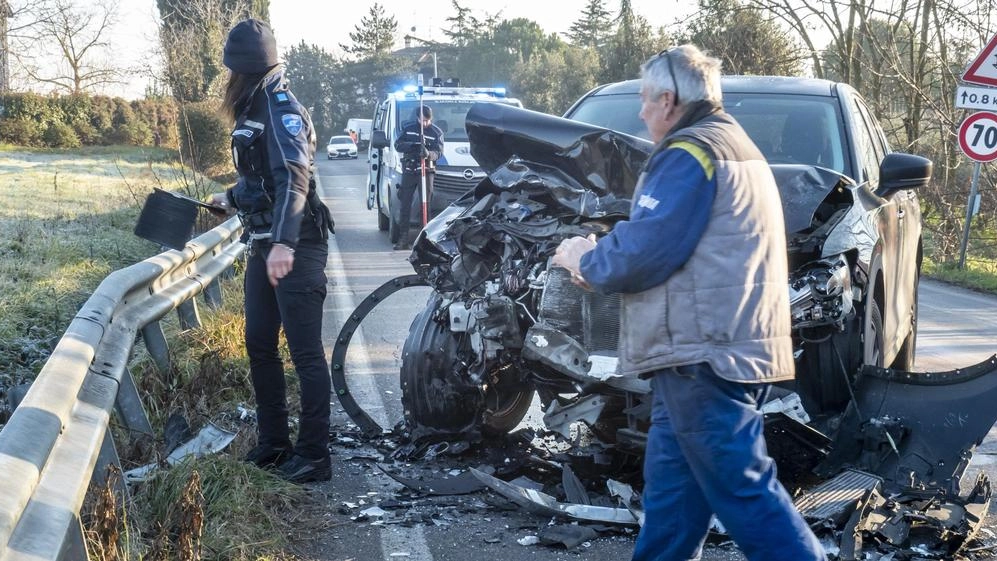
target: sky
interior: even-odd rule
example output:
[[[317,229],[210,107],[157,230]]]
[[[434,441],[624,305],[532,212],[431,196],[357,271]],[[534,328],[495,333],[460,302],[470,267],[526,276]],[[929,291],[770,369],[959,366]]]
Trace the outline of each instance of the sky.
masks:
[[[270,18],[281,52],[301,41],[319,46],[336,54],[341,54],[339,43],[349,43],[349,34],[368,12],[374,2],[368,1],[354,2],[338,0],[270,0]],[[120,64],[131,67],[155,64],[158,13],[155,0],[120,0],[118,20],[110,39],[114,58]],[[461,0],[459,5],[469,8],[478,17],[500,12],[503,18],[525,17],[534,20],[547,32],[565,33],[580,15],[587,0]],[[398,24],[398,46],[402,47],[402,37],[407,33],[428,40],[446,40],[441,30],[447,27],[446,18],[454,13],[451,0],[381,0],[386,12],[395,17]],[[630,0],[634,10],[647,19],[653,27],[668,26],[689,13],[690,1],[674,0]],[[132,73],[127,83],[110,89],[107,93],[133,98],[142,95],[149,80],[140,72]],[[619,0],[607,0],[606,6],[615,13],[619,6]],[[81,5],[92,4],[97,0],[77,0]]]

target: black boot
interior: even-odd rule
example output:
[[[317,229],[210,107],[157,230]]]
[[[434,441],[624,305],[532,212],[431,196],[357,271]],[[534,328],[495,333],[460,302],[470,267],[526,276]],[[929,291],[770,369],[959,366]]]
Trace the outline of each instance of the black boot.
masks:
[[[393,250],[412,250],[412,244],[408,240],[408,236],[403,235],[399,237],[399,240],[393,246]]]
[[[244,461],[254,464],[259,467],[267,469],[279,466],[292,456],[294,450],[289,442],[282,445],[274,445],[266,443],[259,444],[255,447],[244,457]]]
[[[293,483],[302,483],[318,481],[329,481],[331,478],[331,460],[329,455],[327,454],[320,458],[314,459],[306,458],[295,453],[286,461],[278,467],[277,473],[284,479]]]

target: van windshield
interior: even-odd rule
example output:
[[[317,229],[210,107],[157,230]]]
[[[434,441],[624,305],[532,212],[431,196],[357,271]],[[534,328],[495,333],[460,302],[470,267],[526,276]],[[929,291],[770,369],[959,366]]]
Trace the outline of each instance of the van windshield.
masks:
[[[423,104],[432,108],[433,114],[432,122],[444,132],[444,142],[467,142],[468,138],[465,126],[466,115],[475,103],[500,103],[522,107],[518,100],[508,99],[497,99],[493,101],[467,100],[432,100],[424,101]],[[414,120],[419,106],[419,101],[404,101],[398,103],[399,129],[403,124]]]

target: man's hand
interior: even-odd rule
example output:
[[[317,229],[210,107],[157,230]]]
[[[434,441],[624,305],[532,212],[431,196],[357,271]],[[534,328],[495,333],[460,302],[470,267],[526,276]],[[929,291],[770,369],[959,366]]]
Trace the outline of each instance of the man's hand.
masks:
[[[294,258],[294,251],[282,244],[273,244],[266,261],[268,278],[271,285],[276,287],[280,279],[284,278],[292,270]]]
[[[596,244],[596,239],[594,235],[590,235],[588,238],[580,237],[575,237],[563,240],[556,250],[555,254],[552,260],[552,265],[562,267],[566,269],[571,273],[573,282],[577,285],[588,290],[592,290],[590,286],[580,274],[580,260],[587,253],[595,248]]]
[[[226,193],[222,192],[223,193],[214,193],[210,195],[210,203],[219,210],[209,209],[214,215],[225,216],[232,215],[235,211],[229,203]]]
[[[421,159],[428,159],[430,156],[430,152],[426,146],[425,145],[421,145],[420,155]]]

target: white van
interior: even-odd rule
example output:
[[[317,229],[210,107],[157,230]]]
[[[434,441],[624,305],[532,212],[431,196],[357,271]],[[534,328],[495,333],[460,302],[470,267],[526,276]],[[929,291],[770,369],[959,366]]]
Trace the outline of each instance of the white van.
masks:
[[[433,191],[430,201],[430,214],[435,215],[478,183],[485,175],[471,155],[464,119],[474,103],[500,103],[523,107],[519,100],[506,97],[504,88],[445,87],[428,86],[423,89],[422,103],[433,109],[433,123],[444,132],[444,151],[437,163]],[[394,148],[394,143],[400,133],[403,123],[413,120],[419,104],[418,88],[411,86],[389,95],[377,108],[373,118],[370,149],[368,153],[369,172],[367,208],[377,210],[379,230],[388,230],[392,244],[398,241],[397,185],[400,185],[402,173],[401,155]],[[419,212],[413,211],[412,217],[422,216]],[[415,196],[414,204],[419,205],[419,197]]]

